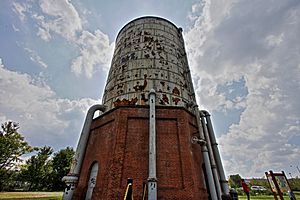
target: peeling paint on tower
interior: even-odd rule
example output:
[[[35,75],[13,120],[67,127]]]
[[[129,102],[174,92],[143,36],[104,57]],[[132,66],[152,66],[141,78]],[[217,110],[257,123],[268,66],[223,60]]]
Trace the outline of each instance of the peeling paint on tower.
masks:
[[[124,26],[117,36],[115,50],[103,98],[103,104],[110,109],[118,106],[127,105],[147,105],[148,103],[146,98],[151,88],[155,89],[157,93],[157,105],[178,106],[188,108],[188,102],[195,101],[195,97],[190,74],[182,36],[182,29],[177,27],[168,21],[160,18],[140,18],[131,22]]]

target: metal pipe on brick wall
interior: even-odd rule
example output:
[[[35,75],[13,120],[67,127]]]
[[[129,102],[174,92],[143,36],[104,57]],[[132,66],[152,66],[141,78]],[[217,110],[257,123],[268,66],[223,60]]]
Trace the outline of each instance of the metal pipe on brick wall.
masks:
[[[218,142],[217,144],[216,140],[212,124],[210,117],[210,114],[206,111],[202,111],[205,115],[206,118],[208,131],[210,138],[215,159],[219,173],[220,178],[220,182],[222,190],[222,191],[225,195],[229,195],[229,189],[228,182],[226,179],[224,169],[222,164],[220,155],[218,147]]]
[[[79,175],[83,159],[85,153],[86,147],[88,141],[90,130],[91,125],[95,112],[99,110],[103,112],[104,112],[106,107],[102,105],[97,104],[90,107],[87,113],[85,120],[80,137],[76,150],[72,164],[69,174],[61,180],[65,182],[66,186],[63,196],[63,200],[71,200],[75,191],[76,184],[78,180],[78,175]]]
[[[218,200],[218,195],[217,197],[216,189],[214,181],[213,174],[211,169],[211,165],[209,156],[206,142],[204,142],[200,144],[201,146],[201,150],[204,162],[206,173],[208,181],[208,187],[211,198],[211,200]],[[197,105],[194,104],[196,119],[198,127],[199,135],[201,141],[205,141],[204,133],[203,132],[203,128],[201,122],[200,112]]]
[[[204,132],[204,136],[206,141],[209,155],[211,163],[211,167],[215,184],[217,195],[219,200],[220,198],[221,200],[221,189],[219,180],[219,176],[218,171],[215,160],[209,135],[207,128],[207,125],[205,120],[205,116],[204,112],[200,111],[200,114],[202,126]]]
[[[148,187],[148,200],[156,200],[157,198],[157,187],[156,168],[156,124],[155,117],[156,119],[155,112],[155,100],[156,96],[155,91],[154,89],[151,89],[149,93],[149,101],[150,99],[149,106],[150,106],[149,113],[149,168]]]

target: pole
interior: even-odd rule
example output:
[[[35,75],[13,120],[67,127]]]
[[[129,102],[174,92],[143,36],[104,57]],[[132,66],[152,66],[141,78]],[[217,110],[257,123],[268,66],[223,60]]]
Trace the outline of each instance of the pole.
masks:
[[[149,168],[148,187],[148,200],[156,200],[157,198],[157,187],[156,168],[156,130],[155,111],[155,102],[156,94],[154,89],[151,89],[149,93],[149,108],[150,106],[149,113]]]

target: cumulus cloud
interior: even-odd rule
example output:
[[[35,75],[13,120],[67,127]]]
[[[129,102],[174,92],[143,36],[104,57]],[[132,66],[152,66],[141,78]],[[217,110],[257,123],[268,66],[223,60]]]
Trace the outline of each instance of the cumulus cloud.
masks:
[[[284,1],[274,4],[270,1],[232,1],[220,2],[207,0],[194,7],[194,24],[185,35],[190,65],[193,71],[200,105],[212,111],[232,112],[236,108],[242,108],[239,122],[230,126],[228,133],[222,135],[219,140],[225,162],[225,168],[228,174],[240,173],[244,176],[251,175],[263,176],[264,171],[272,169],[281,171],[300,158],[300,146],[296,144],[291,144],[290,139],[299,136],[300,109],[299,96],[300,86],[300,52],[300,46],[298,40],[300,33],[300,3],[295,0]],[[233,82],[238,82],[244,80],[246,92],[242,94],[235,100],[229,98],[228,94],[217,89],[221,86],[225,87]],[[200,7],[201,12],[197,11]]]
[[[25,135],[27,141],[28,141],[33,145],[49,145],[55,148],[60,148],[66,144],[75,145],[76,141],[79,136],[85,113],[89,107],[97,102],[96,100],[87,98],[77,100],[73,100],[58,98],[53,90],[48,85],[41,81],[33,79],[32,77],[25,73],[14,72],[5,67],[0,58],[0,118],[2,123],[9,119],[20,123],[21,129],[20,131]]]
[[[91,78],[94,72],[100,69],[107,71],[112,54],[113,44],[109,45],[109,37],[98,29],[94,31],[94,33],[83,29],[83,22],[74,6],[69,1],[53,0],[51,1],[45,0],[40,1],[40,7],[44,15],[33,14],[33,18],[37,20],[39,26],[37,35],[43,40],[48,41],[51,39],[51,32],[54,32],[64,38],[78,49],[79,53],[78,57],[74,58],[71,63],[71,71],[78,76],[84,74],[87,78]]]
[[[77,41],[77,43],[80,48],[80,56],[73,60],[72,65],[71,67],[73,72],[77,75],[78,75],[84,72],[87,77],[90,78],[92,77],[94,70],[95,65],[99,65],[103,66],[106,71],[109,67],[109,64],[111,57],[113,47],[114,46],[109,44],[109,41],[108,36],[103,33],[99,30],[97,30],[93,33],[91,33],[87,31],[83,31],[81,36],[80,37]]]
[[[69,1],[65,0],[41,0],[40,2],[40,6],[43,12],[52,18],[40,24],[43,26],[47,29],[44,30],[49,30],[53,31],[58,34],[62,35],[69,40],[75,40],[76,38],[76,33],[82,30],[82,23],[80,18],[79,15],[74,7]]]
[[[53,38],[53,34],[60,36],[78,50],[78,56],[73,59],[70,67],[71,71],[78,76],[83,75],[90,79],[96,71],[102,70],[107,71],[109,67],[109,63],[111,59],[113,50],[113,43],[110,44],[108,36],[98,29],[93,32],[84,29],[84,24],[87,23],[79,14],[73,4],[67,0],[40,0],[38,6],[41,10],[30,10],[32,2],[27,1],[22,4],[14,2],[13,5],[13,9],[22,21],[29,15],[37,25],[37,31],[36,35],[48,43]],[[37,60],[32,55],[31,58]]]

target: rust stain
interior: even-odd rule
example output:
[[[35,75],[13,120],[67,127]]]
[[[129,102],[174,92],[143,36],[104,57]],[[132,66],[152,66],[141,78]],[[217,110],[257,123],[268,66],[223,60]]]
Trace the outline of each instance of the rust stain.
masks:
[[[145,93],[142,93],[141,96],[141,100],[145,102],[149,101],[148,100],[145,95]]]
[[[119,78],[120,81],[122,81],[126,78],[122,75],[120,75]]]
[[[169,100],[166,94],[163,94],[162,100],[166,103],[169,104]]]
[[[117,99],[114,103],[113,101],[114,107],[120,106],[131,105],[135,105],[137,103],[138,99],[137,97],[134,98],[130,100],[125,99],[121,99],[123,100]]]
[[[165,105],[165,103],[161,98],[159,101],[159,104],[164,105]]]
[[[172,92],[174,95],[178,95],[179,97],[180,93],[180,92],[178,88],[176,86],[172,91]]]
[[[136,83],[138,84],[133,87],[135,90],[136,91],[142,91],[146,88],[147,84],[147,80],[145,78],[144,83],[143,85],[139,85],[139,82]]]
[[[130,55],[130,59],[133,59],[131,60],[136,59],[135,54],[136,53],[131,53]]]
[[[176,104],[174,105],[178,105],[178,102],[181,101],[179,98],[175,97],[175,99],[173,96],[172,101]]]
[[[126,70],[127,66],[126,65],[122,65],[122,71]]]
[[[125,90],[120,90],[118,91],[117,92],[118,96],[119,95],[125,92],[123,91]]]
[[[153,41],[153,37],[149,36],[145,36],[144,38],[144,42],[149,42],[147,41],[152,42]]]

